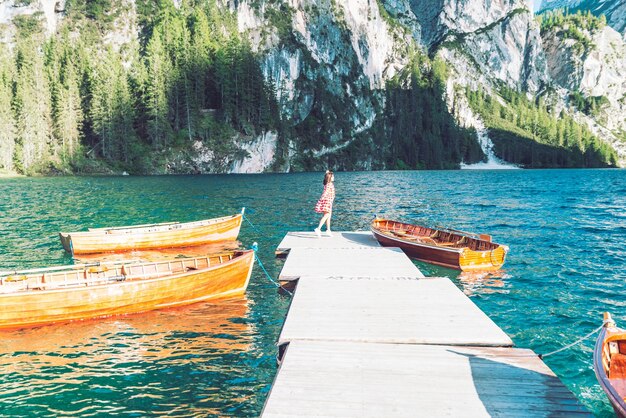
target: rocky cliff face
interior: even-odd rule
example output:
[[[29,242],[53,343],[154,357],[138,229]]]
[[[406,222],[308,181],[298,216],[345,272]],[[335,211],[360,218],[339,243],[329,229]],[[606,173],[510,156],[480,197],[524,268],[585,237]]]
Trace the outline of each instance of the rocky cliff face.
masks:
[[[559,86],[569,91],[582,93],[586,97],[599,102],[592,118],[581,115],[590,125],[603,134],[614,146],[619,152],[622,158],[626,158],[626,143],[614,136],[611,132],[626,132],[626,119],[624,115],[626,111],[626,44],[618,32],[608,26],[592,33],[587,31],[583,34],[590,39],[590,46],[585,48],[581,51],[580,43],[573,39],[564,38],[563,33],[558,27],[543,34],[543,43],[548,59],[548,71],[551,79]]]
[[[413,42],[411,37],[419,35],[417,25],[410,30],[387,19],[376,0],[293,0],[279,4],[264,1],[259,8],[252,2],[238,2],[237,13],[240,31],[248,34],[256,51],[261,54],[261,66],[266,79],[275,84],[282,115],[295,126],[314,113],[317,120],[327,128],[321,134],[319,144],[308,149],[294,137],[288,145],[286,171],[294,153],[310,152],[313,157],[320,158],[344,148],[359,134],[370,129],[377,115],[384,107],[384,83],[406,65],[409,47]],[[410,13],[407,3],[397,2],[393,4],[398,13]],[[370,163],[363,161],[364,168]],[[276,14],[281,14],[279,22]]]
[[[10,44],[15,34],[15,27],[13,23],[18,16],[28,16],[36,14],[41,14],[45,29],[49,34],[54,33],[62,16],[65,4],[65,0],[38,0],[27,2],[16,0],[2,0],[0,3],[0,42],[6,43]]]

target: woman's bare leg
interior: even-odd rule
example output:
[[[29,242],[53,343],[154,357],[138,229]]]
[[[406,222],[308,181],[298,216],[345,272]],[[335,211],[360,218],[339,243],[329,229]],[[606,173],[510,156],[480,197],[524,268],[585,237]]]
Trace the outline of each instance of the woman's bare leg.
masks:
[[[321,228],[330,216],[330,214],[329,212],[325,212],[319,223],[318,227],[317,228],[318,230],[321,229]]]
[[[329,212],[325,215],[329,215],[328,216],[326,220],[326,222],[327,232],[329,232],[329,234],[331,230],[330,226],[331,222],[332,212],[333,211]]]
[[[318,226],[315,230],[315,233],[319,236],[317,237],[321,236],[321,232],[320,230],[322,226],[327,220],[330,216],[330,213],[324,213],[323,217],[322,217]]]

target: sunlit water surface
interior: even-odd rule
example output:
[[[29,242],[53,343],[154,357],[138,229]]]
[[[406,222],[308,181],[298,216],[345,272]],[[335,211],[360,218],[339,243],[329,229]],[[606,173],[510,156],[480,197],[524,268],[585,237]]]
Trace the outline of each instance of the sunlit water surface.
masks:
[[[493,234],[495,240],[512,248],[504,269],[496,275],[463,275],[456,271],[417,263],[426,275],[448,276],[519,345],[541,353],[552,351],[588,333],[600,324],[602,311],[611,311],[618,322],[626,325],[626,170],[622,170],[476,171],[336,173],[335,230],[365,230],[374,215]],[[19,331],[0,332],[0,415],[79,416],[135,415],[202,416],[258,416],[276,373],[276,340],[288,308],[289,296],[278,293],[257,265],[245,298],[148,313],[55,325]],[[233,214],[245,206],[253,227],[245,222],[240,237],[243,247],[259,242],[261,260],[275,278],[283,262],[274,259],[273,251],[287,231],[312,230],[318,217],[311,210],[322,189],[320,173],[305,174],[155,177],[37,178],[0,179],[0,270],[73,263],[71,257],[63,252],[56,233],[93,227],[171,221],[188,221]],[[611,410],[591,370],[593,339],[544,360],[580,400],[598,416],[611,416]]]

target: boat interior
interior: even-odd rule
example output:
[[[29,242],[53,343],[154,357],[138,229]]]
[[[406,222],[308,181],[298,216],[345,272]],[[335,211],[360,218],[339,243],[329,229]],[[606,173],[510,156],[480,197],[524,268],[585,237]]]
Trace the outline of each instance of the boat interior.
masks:
[[[88,231],[79,232],[75,232],[71,234],[84,233],[119,234],[144,233],[164,231],[171,231],[181,229],[190,229],[199,227],[212,225],[232,219],[236,218],[239,214],[235,215],[196,221],[182,223],[180,222],[169,222],[152,224],[148,224],[129,226],[94,228],[89,228]]]
[[[616,335],[612,335],[605,341],[602,359],[604,368],[611,384],[620,396],[620,397],[626,401],[626,333]]]
[[[131,280],[148,280],[183,273],[190,271],[206,269],[229,261],[243,253],[238,251],[231,251],[207,256],[151,262],[123,261],[64,266],[56,268],[50,268],[16,271],[9,274],[0,272],[0,294],[7,293],[48,290],[109,284]]]
[[[373,222],[373,227],[385,235],[397,237],[404,240],[445,247],[454,248],[468,248],[475,251],[489,251],[498,248],[499,245],[491,242],[489,236],[478,236],[478,238],[473,237],[454,231],[450,231],[437,229],[391,221],[382,220]]]

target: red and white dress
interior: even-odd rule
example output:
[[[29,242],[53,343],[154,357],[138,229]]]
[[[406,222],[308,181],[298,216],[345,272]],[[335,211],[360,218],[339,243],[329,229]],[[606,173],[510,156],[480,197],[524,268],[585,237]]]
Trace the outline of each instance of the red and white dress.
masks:
[[[323,193],[318,201],[315,206],[315,211],[319,213],[327,213],[332,211],[333,202],[335,197],[335,188],[333,182],[330,182],[325,185]]]

